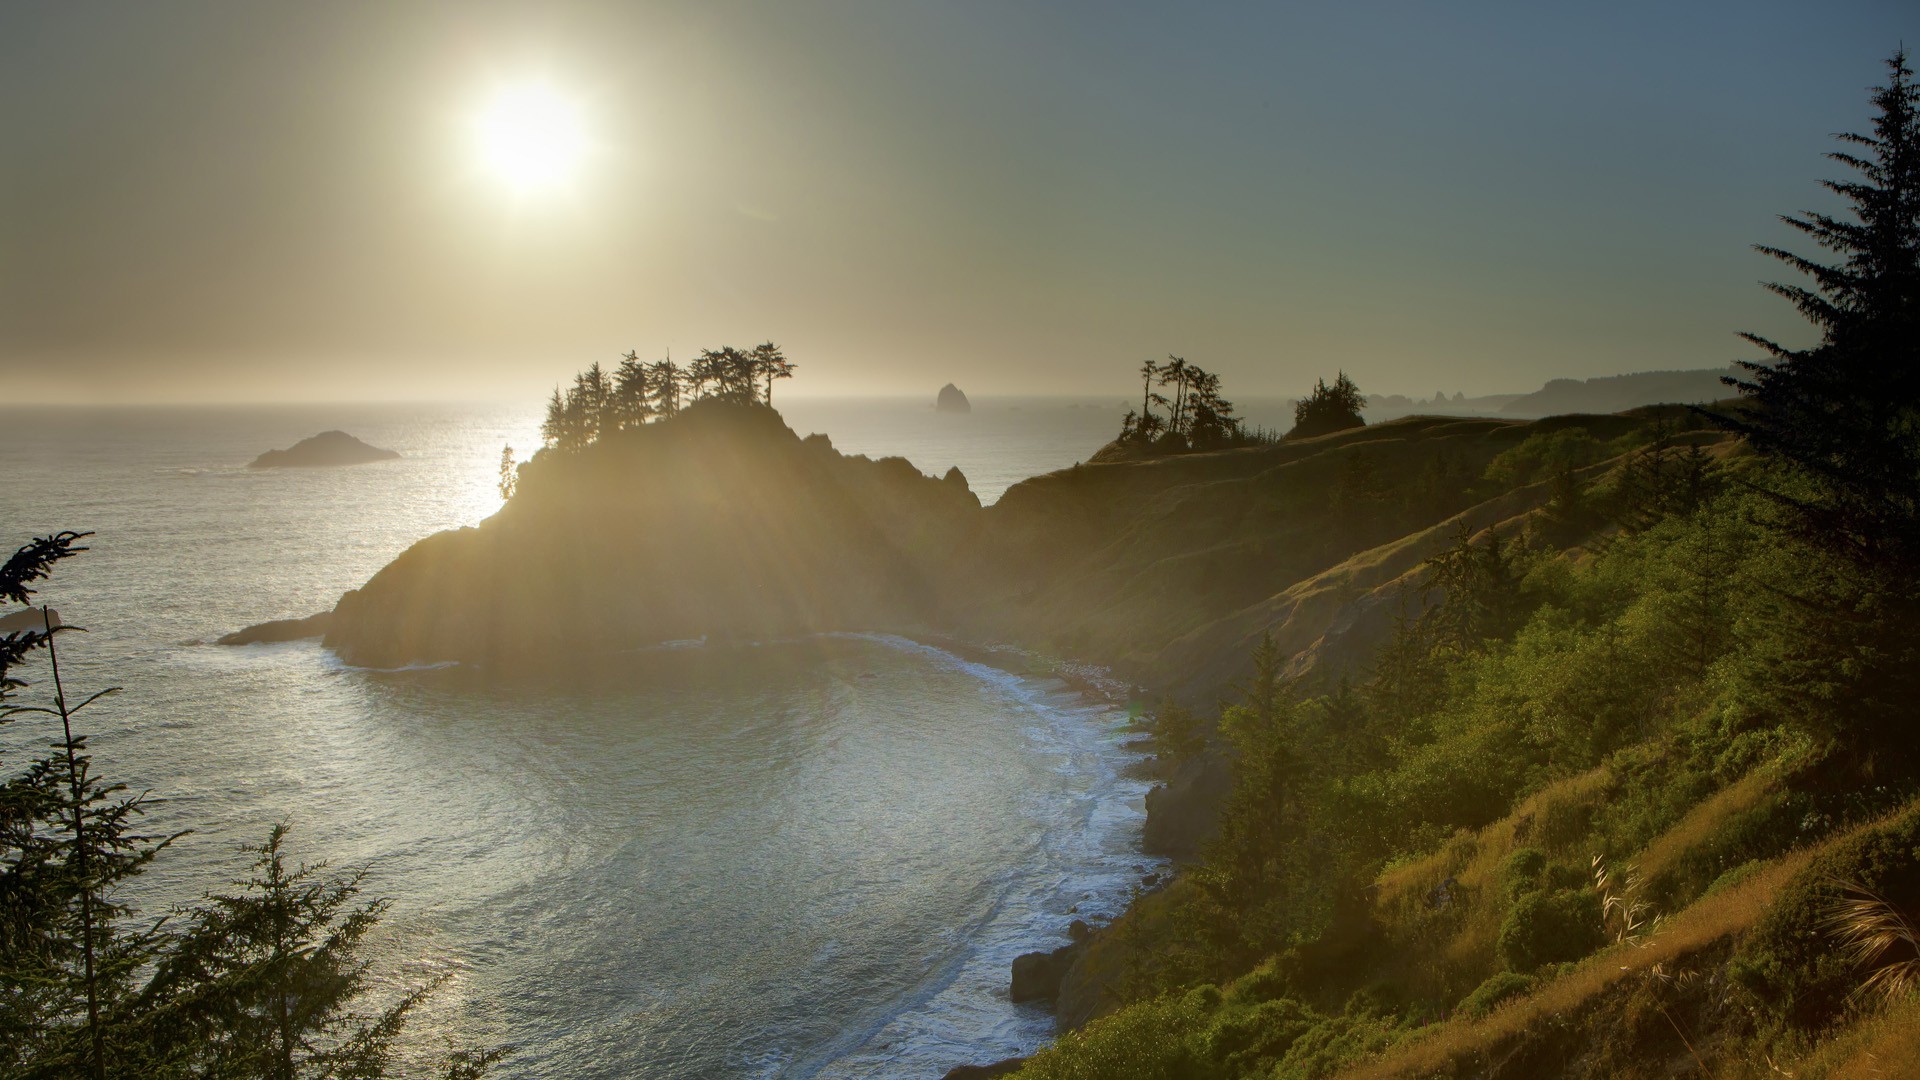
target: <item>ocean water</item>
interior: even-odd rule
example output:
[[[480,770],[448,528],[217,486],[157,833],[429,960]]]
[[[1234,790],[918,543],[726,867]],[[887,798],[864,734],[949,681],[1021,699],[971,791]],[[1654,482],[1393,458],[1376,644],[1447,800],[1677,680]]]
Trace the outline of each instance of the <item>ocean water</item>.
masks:
[[[492,514],[500,446],[533,447],[536,408],[356,406],[0,410],[0,532],[9,544],[65,527],[95,531],[90,552],[62,565],[41,596],[89,634],[66,637],[61,661],[74,689],[124,688],[84,717],[102,769],[155,799],[149,818],[158,829],[191,828],[131,895],[149,913],[228,883],[271,822],[288,821],[298,857],[367,870],[366,893],[393,901],[375,948],[386,985],[449,976],[414,1026],[419,1044],[513,1042],[502,1077],[936,1077],[951,1065],[1033,1050],[1052,1033],[1046,1011],[1006,1000],[1007,967],[1017,953],[1062,944],[1069,920],[1112,915],[1154,863],[1136,852],[1144,797],[1123,709],[900,638],[848,635],[743,648],[602,657],[592,674],[566,682],[458,666],[388,672],[348,668],[313,641],[231,648],[206,643],[243,624],[322,611],[421,536]],[[918,402],[796,400],[782,409],[799,432],[823,430],[847,453],[901,454],[935,476],[958,464],[988,502],[1018,478],[1082,460],[1113,430],[1117,402],[983,401],[970,417],[939,416]],[[346,469],[248,471],[252,456],[328,428],[342,428],[404,457]],[[49,736],[22,721],[0,731],[8,751]]]

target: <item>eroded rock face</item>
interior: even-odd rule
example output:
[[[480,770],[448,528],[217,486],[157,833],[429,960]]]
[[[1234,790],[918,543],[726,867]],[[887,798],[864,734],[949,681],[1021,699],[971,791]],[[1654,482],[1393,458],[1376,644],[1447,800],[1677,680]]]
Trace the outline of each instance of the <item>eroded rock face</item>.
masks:
[[[950,382],[942,387],[938,393],[935,405],[936,411],[956,413],[970,413],[971,405],[965,394]]]
[[[401,457],[397,452],[374,447],[342,431],[333,429],[300,441],[288,449],[267,451],[250,463],[250,468],[299,467],[316,467],[358,464]]]

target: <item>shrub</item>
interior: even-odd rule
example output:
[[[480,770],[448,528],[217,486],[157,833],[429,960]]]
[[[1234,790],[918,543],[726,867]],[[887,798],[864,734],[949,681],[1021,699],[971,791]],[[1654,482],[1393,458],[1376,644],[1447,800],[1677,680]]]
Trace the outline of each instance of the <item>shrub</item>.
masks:
[[[1498,1004],[1524,993],[1531,989],[1535,982],[1534,977],[1511,971],[1502,971],[1492,975],[1460,1002],[1459,1012],[1471,1017],[1481,1017],[1491,1013]]]
[[[1907,912],[1920,905],[1920,809],[1913,809],[1841,843],[1821,855],[1779,893],[1759,924],[1743,940],[1729,967],[1729,978],[1739,1001],[1749,1009],[1762,1033],[1776,1033],[1786,1029],[1815,1034],[1838,1020],[1867,975],[1858,968],[1831,932],[1834,914],[1847,895],[1849,883],[1867,889]]]
[[[1602,901],[1591,889],[1530,892],[1517,901],[1500,928],[1497,946],[1500,956],[1514,972],[1531,972],[1545,964],[1577,960],[1589,954],[1604,942]]]
[[[1544,852],[1537,848],[1527,847],[1513,850],[1503,862],[1501,869],[1501,880],[1509,899],[1516,899],[1539,888],[1540,880],[1546,869],[1548,861]]]

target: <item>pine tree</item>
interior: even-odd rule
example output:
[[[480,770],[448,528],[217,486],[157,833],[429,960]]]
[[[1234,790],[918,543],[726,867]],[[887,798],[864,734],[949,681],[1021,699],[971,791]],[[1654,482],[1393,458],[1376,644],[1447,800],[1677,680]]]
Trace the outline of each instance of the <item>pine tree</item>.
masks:
[[[263,843],[249,849],[254,858],[250,875],[235,892],[209,895],[204,902],[181,913],[180,943],[162,961],[155,983],[159,996],[177,1002],[171,1015],[195,1074],[289,1080],[386,1076],[408,1015],[436,985],[416,985],[373,1014],[358,1011],[369,990],[370,964],[360,955],[360,945],[387,906],[384,901],[359,902],[362,873],[326,876],[324,864],[288,866],[284,850],[287,826],[275,825]]]
[[[1854,179],[1823,182],[1848,203],[1849,216],[1808,213],[1781,219],[1839,258],[1824,264],[1769,245],[1757,248],[1811,278],[1811,286],[1774,283],[1768,289],[1790,301],[1822,334],[1818,345],[1795,350],[1755,334],[1741,335],[1771,354],[1772,363],[1742,362],[1745,379],[1730,379],[1753,407],[1726,420],[1760,450],[1788,463],[1815,485],[1814,498],[1791,498],[1806,533],[1859,559],[1909,570],[1920,565],[1920,89],[1902,51],[1889,60],[1890,79],[1872,95],[1877,111],[1871,134],[1838,135],[1852,149],[1827,155],[1855,172]]]
[[[86,735],[74,727],[79,713],[116,691],[110,687],[75,702],[60,671],[58,637],[76,628],[56,625],[42,607],[43,630],[0,638],[0,699],[25,685],[8,671],[37,650],[47,655],[52,694],[49,706],[0,705],[0,724],[58,719],[59,733],[50,750],[0,785],[0,896],[6,900],[0,932],[0,986],[14,992],[0,994],[0,1061],[22,1076],[124,1077],[146,1075],[132,1035],[135,980],[157,951],[157,935],[131,926],[119,890],[175,838],[144,835],[136,829],[144,801],[94,772]],[[86,550],[77,544],[86,534],[67,532],[34,541],[19,549],[0,572],[0,598],[16,603],[30,603],[30,583],[48,575],[54,562]]]

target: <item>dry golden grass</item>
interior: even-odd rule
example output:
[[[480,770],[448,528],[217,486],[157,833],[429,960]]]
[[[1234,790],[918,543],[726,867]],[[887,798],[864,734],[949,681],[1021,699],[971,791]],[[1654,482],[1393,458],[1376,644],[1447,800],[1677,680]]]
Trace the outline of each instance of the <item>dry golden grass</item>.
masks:
[[[1585,861],[1587,853],[1568,846],[1584,831],[1585,813],[1605,799],[1612,781],[1611,771],[1601,767],[1555,783],[1522,800],[1509,815],[1476,832],[1457,835],[1437,853],[1385,872],[1378,880],[1376,912],[1383,924],[1406,931],[1439,922],[1446,938],[1419,943],[1406,942],[1408,956],[1421,962],[1405,974],[1422,993],[1459,996],[1496,970],[1495,951],[1503,905],[1497,901],[1502,863],[1515,848],[1534,844],[1555,855]],[[1428,900],[1437,886],[1452,877],[1453,910],[1434,913]]]
[[[1634,864],[1644,879],[1651,883],[1674,868],[1686,854],[1708,842],[1731,818],[1760,806],[1779,786],[1780,780],[1772,770],[1756,769],[1738,781],[1702,801],[1671,828],[1653,841]]]
[[[1804,1059],[1780,1065],[1780,1073],[1801,1080],[1903,1080],[1920,1076],[1920,997],[1909,997],[1847,1027]]]
[[[1338,1073],[1339,1080],[1385,1080],[1446,1074],[1454,1063],[1482,1057],[1500,1044],[1548,1018],[1575,1013],[1609,989],[1755,926],[1777,892],[1820,854],[1910,812],[1909,805],[1781,857],[1744,880],[1700,900],[1666,921],[1641,945],[1615,947],[1587,959],[1570,972],[1526,996],[1516,998],[1481,1020],[1462,1018],[1440,1024],[1382,1058]],[[1804,1075],[1837,1077],[1876,1076],[1920,1077],[1920,1031],[1907,1032],[1875,1020],[1852,1051],[1837,1043],[1825,1049],[1853,1055],[1832,1071]],[[1885,1015],[1916,1016],[1899,1010],[1912,1007],[1910,997]],[[1883,1072],[1857,1071],[1861,1065],[1874,1063]]]
[[[1482,1020],[1452,1020],[1383,1058],[1339,1074],[1342,1080],[1384,1080],[1443,1072],[1454,1062],[1479,1056],[1548,1017],[1572,1013],[1603,992],[1625,980],[1692,953],[1723,938],[1742,932],[1757,923],[1775,892],[1808,864],[1819,848],[1807,848],[1784,857],[1744,881],[1695,904],[1669,920],[1644,945],[1614,948],[1588,959],[1571,972],[1529,995],[1515,999]]]

